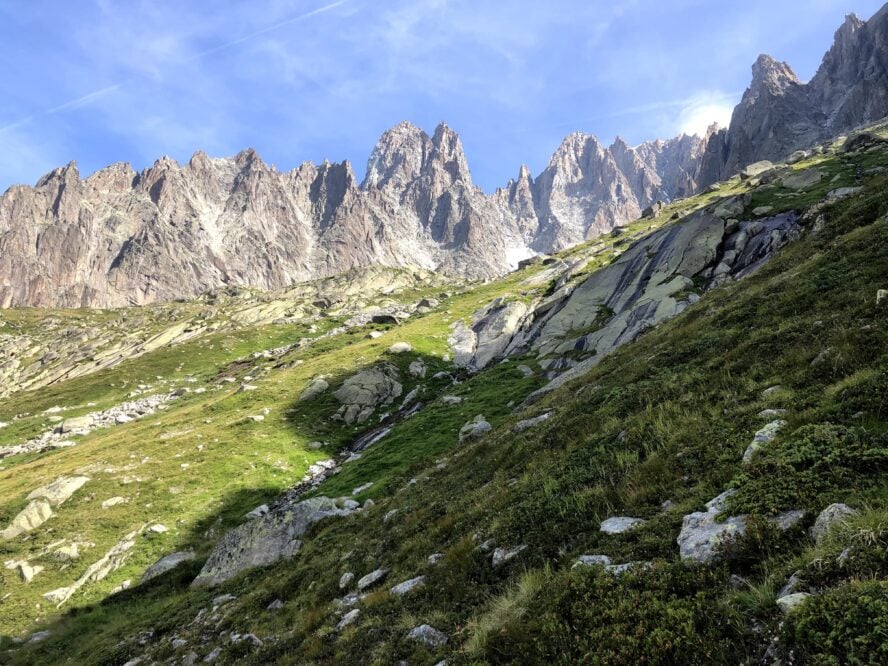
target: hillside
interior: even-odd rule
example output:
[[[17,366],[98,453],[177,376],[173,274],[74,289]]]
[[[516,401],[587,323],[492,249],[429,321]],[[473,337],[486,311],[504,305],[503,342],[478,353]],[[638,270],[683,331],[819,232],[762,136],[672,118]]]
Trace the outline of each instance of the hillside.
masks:
[[[496,282],[453,284],[420,271],[403,271],[392,289],[384,272],[317,283],[286,294],[225,293],[139,311],[3,311],[14,384],[0,406],[0,522],[4,531],[0,655],[8,663],[481,663],[884,663],[883,617],[888,616],[886,511],[888,356],[886,277],[888,273],[888,147],[883,126],[811,149],[788,165],[760,167],[575,248],[531,262]],[[96,341],[95,354],[41,371],[41,358],[64,340]],[[56,428],[71,445],[26,451],[8,449]],[[121,403],[160,395],[152,411]],[[333,293],[358,284],[334,306]]]

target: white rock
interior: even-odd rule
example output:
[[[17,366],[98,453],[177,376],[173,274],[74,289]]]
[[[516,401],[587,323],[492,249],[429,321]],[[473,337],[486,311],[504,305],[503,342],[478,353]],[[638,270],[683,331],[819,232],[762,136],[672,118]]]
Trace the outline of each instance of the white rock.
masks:
[[[25,583],[30,583],[37,574],[44,570],[44,567],[39,565],[31,565],[27,562],[20,562],[18,565],[18,571],[21,578]]]
[[[362,591],[376,584],[385,578],[388,574],[389,570],[380,568],[375,570],[358,580],[357,586],[358,590]]]
[[[817,544],[821,544],[825,539],[829,532],[837,525],[858,514],[856,510],[843,503],[835,503],[826,507],[818,516],[813,527],[811,529],[811,534]]]
[[[409,343],[405,342],[397,342],[392,345],[388,348],[389,353],[394,354],[399,354],[406,353],[412,351],[412,347]]]
[[[707,503],[707,511],[692,513],[684,516],[681,531],[677,539],[682,560],[710,564],[723,555],[730,554],[730,548],[733,544],[746,533],[745,516],[733,516],[718,522],[717,517],[722,511],[726,501],[735,491],[729,490]]]
[[[357,487],[352,490],[352,496],[356,496],[364,492],[373,486],[373,482],[368,482]]]
[[[425,624],[414,628],[408,634],[407,638],[424,643],[430,647],[437,647],[448,643],[448,638],[445,634],[430,626]]]
[[[143,583],[163,574],[173,569],[183,562],[190,561],[195,558],[195,554],[190,551],[180,551],[164,556],[148,568],[143,575],[141,581]]]
[[[576,568],[586,566],[606,566],[611,564],[611,558],[605,555],[581,555],[571,568]]]
[[[344,615],[339,622],[336,627],[336,631],[341,631],[345,628],[351,624],[356,621],[360,614],[360,609],[353,609]]]
[[[621,516],[608,518],[600,524],[600,531],[612,535],[621,534],[633,529],[643,524],[646,522],[642,519],[632,517]]]
[[[528,547],[525,545],[521,545],[510,548],[495,548],[492,558],[492,566],[497,567],[513,559]]]
[[[553,412],[548,412],[535,417],[519,421],[514,428],[515,432],[519,433],[537,426],[547,421],[551,416]]]
[[[811,596],[809,593],[800,592],[791,594],[781,597],[776,600],[776,603],[783,613],[788,615],[801,605],[803,602]]]
[[[391,593],[397,596],[401,596],[425,584],[425,576],[421,575],[420,576],[410,579],[390,588]]]

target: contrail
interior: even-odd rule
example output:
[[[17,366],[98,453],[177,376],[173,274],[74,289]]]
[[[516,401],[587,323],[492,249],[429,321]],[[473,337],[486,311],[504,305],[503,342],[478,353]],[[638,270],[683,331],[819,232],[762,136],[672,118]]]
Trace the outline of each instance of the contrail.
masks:
[[[44,114],[48,115],[75,108],[89,103],[124,86],[127,82],[121,82],[95,91],[46,110]]]
[[[185,62],[196,60],[240,44],[259,36],[276,30],[287,25],[303,21],[307,19],[332,10],[349,3],[352,0],[338,0],[338,1],[327,5],[258,30],[241,37],[211,48],[190,57],[185,60]]]
[[[179,62],[186,63],[201,59],[281,28],[285,26],[300,22],[321,14],[325,13],[352,2],[352,0],[339,0],[334,2],[266,27],[183,59]],[[12,130],[27,124],[38,118],[54,114],[86,105],[110,93],[125,87],[130,82],[126,80],[86,94],[53,107],[35,113],[0,127],[0,134]]]

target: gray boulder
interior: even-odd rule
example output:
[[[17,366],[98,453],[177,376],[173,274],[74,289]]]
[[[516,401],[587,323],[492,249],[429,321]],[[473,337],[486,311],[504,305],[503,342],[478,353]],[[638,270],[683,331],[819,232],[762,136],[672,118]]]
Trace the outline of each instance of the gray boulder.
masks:
[[[492,429],[491,424],[484,419],[483,415],[477,415],[473,420],[467,423],[460,429],[459,438],[460,442],[480,439],[488,432]]]
[[[353,609],[345,614],[337,625],[336,628],[337,631],[341,631],[348,626],[356,621],[360,614],[360,609]]]
[[[767,160],[763,160],[748,165],[740,171],[741,180],[748,180],[764,174],[774,168],[774,164]]]
[[[142,584],[171,570],[184,562],[194,560],[195,554],[190,551],[180,551],[165,556],[156,562],[147,569],[143,575],[141,580]]]
[[[30,493],[26,498],[30,500],[41,498],[48,500],[54,506],[58,506],[62,504],[86,483],[90,480],[87,476],[75,476],[73,477],[60,477],[51,483],[35,490]]]
[[[606,534],[615,535],[624,533],[636,528],[646,522],[642,519],[631,517],[619,516],[621,517],[611,517],[602,522],[600,526],[600,531]]]
[[[530,312],[530,307],[521,301],[505,301],[501,298],[497,298],[488,306],[474,313],[471,329],[459,322],[455,326],[449,340],[455,363],[458,367],[465,367],[471,370],[480,370],[487,366],[496,358],[504,354],[516,333]]]
[[[239,526],[225,534],[213,550],[200,573],[192,583],[194,587],[213,586],[230,579],[242,571],[256,566],[266,566],[282,559],[294,556],[302,546],[301,538],[311,525],[327,517],[350,515],[351,510],[339,508],[332,499],[325,497],[315,497],[291,504],[287,503],[274,507],[268,514]]]
[[[365,422],[374,412],[378,406],[390,404],[402,394],[403,388],[400,382],[397,368],[387,364],[363,370],[345,381],[342,386],[332,394],[342,405],[338,412],[339,417],[348,425]]]
[[[55,515],[49,502],[44,499],[38,499],[30,502],[10,523],[7,527],[0,532],[0,540],[9,540],[36,529],[50,518]]]
[[[581,555],[571,568],[577,568],[587,566],[607,566],[611,564],[611,557],[604,555]]]
[[[744,463],[749,463],[764,446],[774,440],[779,432],[788,423],[784,420],[776,420],[769,423],[755,433],[752,443],[747,447],[742,459]]]
[[[526,549],[527,545],[520,545],[509,548],[496,548],[492,556],[492,564],[494,567],[498,567],[513,559]]]
[[[782,179],[782,185],[787,188],[797,190],[807,189],[819,183],[823,177],[822,173],[816,168],[811,168],[798,171],[796,171],[786,176]]]
[[[357,584],[357,588],[359,591],[363,591],[377,584],[387,577],[389,569],[380,568],[373,571],[359,579]]]
[[[57,432],[64,434],[83,432],[88,432],[93,425],[92,418],[88,415],[86,416],[74,417],[66,419],[57,427]]]
[[[390,588],[390,592],[394,595],[401,596],[410,592],[424,585],[425,583],[425,576],[421,575],[420,576],[407,580]]]
[[[316,378],[300,395],[298,400],[303,401],[310,400],[315,398],[328,390],[329,384],[324,378]]]
[[[857,515],[858,511],[842,503],[834,503],[825,508],[818,516],[811,530],[811,534],[815,541],[818,545],[822,543],[830,531],[836,526]]]
[[[776,600],[776,604],[785,615],[792,613],[812,595],[808,593],[800,592],[786,595],[781,597]]]
[[[746,532],[745,516],[732,516],[720,521],[716,519],[723,510],[725,502],[735,491],[729,490],[707,503],[707,511],[692,513],[684,516],[682,527],[677,540],[682,560],[708,564],[712,563],[723,556],[730,555],[731,549]]]
[[[514,431],[519,433],[540,425],[548,420],[553,413],[548,412],[532,418],[519,421],[514,427]]]
[[[427,624],[423,624],[411,630],[406,637],[423,643],[432,648],[438,647],[448,642],[448,637],[442,632]]]

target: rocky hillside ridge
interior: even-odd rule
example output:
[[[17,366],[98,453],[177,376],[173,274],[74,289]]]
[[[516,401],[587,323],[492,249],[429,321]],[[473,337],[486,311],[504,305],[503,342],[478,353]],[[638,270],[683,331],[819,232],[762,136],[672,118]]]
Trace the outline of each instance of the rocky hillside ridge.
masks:
[[[563,249],[637,217],[649,203],[688,195],[694,188],[701,140],[690,137],[649,143],[633,149],[620,140],[607,149],[593,137],[576,133],[564,141],[545,171],[535,181],[525,167],[507,187],[488,196],[474,185],[458,135],[442,123],[431,136],[406,121],[386,132],[372,152],[363,184],[357,182],[350,163],[316,165],[307,163],[289,172],[279,172],[249,149],[232,158],[214,159],[199,151],[183,166],[166,156],[139,174],[127,164],[115,164],[82,179],[74,162],[46,175],[33,187],[13,186],[0,199],[0,306],[117,307],[190,297],[226,285],[273,289],[367,265],[416,266],[474,280],[503,274],[532,253]]]
[[[137,309],[125,308],[104,311],[86,310],[75,313],[35,310],[10,310],[0,317],[0,399],[22,390],[33,390],[110,369],[148,353],[223,334],[234,334],[256,326],[306,326],[309,334],[322,330],[329,336],[373,321],[404,321],[427,310],[419,297],[410,297],[423,289],[437,288],[459,290],[465,286],[428,271],[376,267],[372,266],[353,270],[336,276],[299,284],[284,290],[264,292],[232,287],[207,292],[194,301],[157,304]],[[294,344],[308,345],[308,337]],[[143,391],[134,387],[132,398]],[[4,447],[0,445],[0,458],[5,456]]]
[[[761,55],[752,68],[753,80],[733,114],[730,126],[714,133],[708,141],[700,168],[699,183],[704,186],[728,178],[749,164],[763,160],[780,161],[796,150],[808,148],[819,142],[874,122],[888,115],[888,5],[866,22],[851,13],[836,33],[834,42],[814,77],[807,84],[800,81],[789,65],[766,55]]]
[[[9,455],[0,462],[0,538],[6,554],[1,574],[0,655],[9,663],[289,663],[296,654],[301,663],[575,663],[592,658],[605,662],[772,663],[866,662],[884,655],[882,635],[867,618],[881,617],[888,601],[885,471],[888,467],[885,342],[888,127],[871,128],[790,165],[764,167],[570,250],[531,260],[503,279],[445,293],[433,284],[390,296],[414,314],[390,313],[343,331],[336,317],[256,324],[247,338],[234,329],[154,350],[114,367],[0,400],[0,443],[11,445],[38,438],[54,423],[71,445]],[[145,383],[138,401],[127,393]]]

